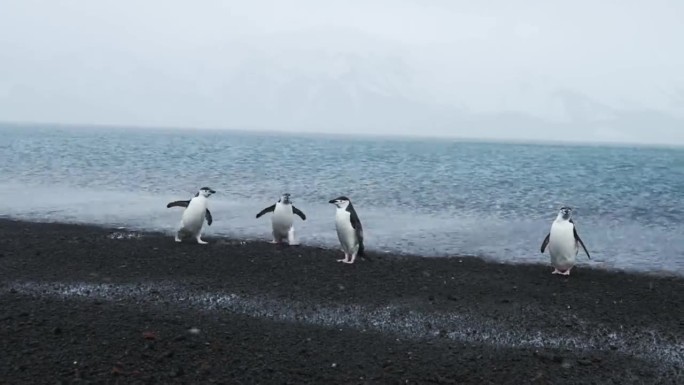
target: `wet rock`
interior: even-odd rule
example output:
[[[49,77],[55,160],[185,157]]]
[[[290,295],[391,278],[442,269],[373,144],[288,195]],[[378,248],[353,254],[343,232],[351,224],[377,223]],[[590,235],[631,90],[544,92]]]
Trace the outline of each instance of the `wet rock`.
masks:
[[[592,360],[584,358],[577,360],[578,364],[582,366],[588,366],[592,365]]]
[[[111,373],[114,375],[120,375],[124,374],[124,371],[123,364],[119,362],[112,367]]]
[[[153,331],[146,331],[142,333],[143,338],[147,340],[156,340],[157,338],[157,333]]]
[[[175,377],[173,378],[179,377],[184,375],[185,373],[184,369],[182,367],[178,367],[174,369],[169,373],[171,377]]]

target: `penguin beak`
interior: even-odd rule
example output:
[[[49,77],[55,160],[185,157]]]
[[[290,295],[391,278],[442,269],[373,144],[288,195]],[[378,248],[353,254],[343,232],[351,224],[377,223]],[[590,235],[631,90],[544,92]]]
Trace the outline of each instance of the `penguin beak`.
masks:
[[[217,192],[214,190],[210,190],[210,193],[214,194]]]
[[[335,201],[337,200],[333,199],[329,201],[330,204],[334,204],[337,202]]]

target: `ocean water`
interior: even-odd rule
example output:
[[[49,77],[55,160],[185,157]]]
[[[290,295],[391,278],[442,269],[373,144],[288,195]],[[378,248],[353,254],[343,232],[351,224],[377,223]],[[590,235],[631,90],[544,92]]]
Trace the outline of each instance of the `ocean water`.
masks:
[[[326,201],[343,194],[351,198],[364,226],[367,249],[438,256],[469,254],[510,262],[548,262],[548,254],[540,254],[539,247],[562,204],[573,207],[578,230],[591,253],[592,261],[581,252],[578,264],[620,269],[684,274],[684,149],[672,148],[522,144],[370,138],[355,138],[198,130],[152,130],[0,125],[0,216],[31,220],[91,223],[163,231],[172,234],[178,224],[182,208],[166,209],[168,201],[191,198],[198,188],[206,185],[218,190],[209,203],[215,221],[204,234],[270,240],[270,216],[255,219],[256,212],[275,202],[283,191],[291,193],[295,205],[306,213],[307,221],[295,220],[297,234],[303,244],[335,246],[334,207]]]

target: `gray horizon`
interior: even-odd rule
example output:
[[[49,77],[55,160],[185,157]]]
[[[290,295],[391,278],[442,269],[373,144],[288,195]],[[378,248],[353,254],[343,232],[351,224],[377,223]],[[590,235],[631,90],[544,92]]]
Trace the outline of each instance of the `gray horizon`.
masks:
[[[129,0],[89,2],[76,0],[60,1],[4,1],[0,15],[0,121],[147,127],[175,127],[341,134],[443,136],[471,139],[660,144],[684,145],[684,54],[677,43],[684,32],[684,3],[674,1],[594,3],[584,0],[570,4],[554,4],[527,0],[511,4],[500,0],[486,4],[442,1],[380,0],[371,2],[321,3],[312,0],[196,3],[152,0],[140,4]]]

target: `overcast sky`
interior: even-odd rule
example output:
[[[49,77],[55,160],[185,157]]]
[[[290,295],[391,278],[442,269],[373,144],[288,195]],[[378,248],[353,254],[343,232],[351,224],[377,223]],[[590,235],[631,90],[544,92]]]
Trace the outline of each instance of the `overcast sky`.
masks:
[[[155,126],[259,129],[319,132],[345,132],[421,134],[495,138],[684,143],[684,1],[635,0],[568,1],[494,0],[490,1],[422,0],[311,1],[63,0],[0,0],[0,121],[20,121]]]

